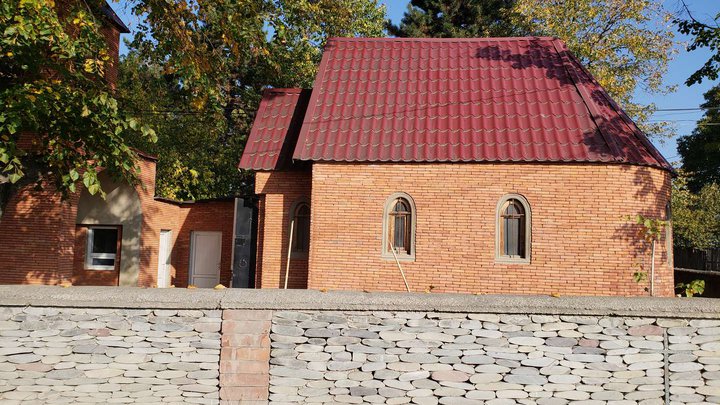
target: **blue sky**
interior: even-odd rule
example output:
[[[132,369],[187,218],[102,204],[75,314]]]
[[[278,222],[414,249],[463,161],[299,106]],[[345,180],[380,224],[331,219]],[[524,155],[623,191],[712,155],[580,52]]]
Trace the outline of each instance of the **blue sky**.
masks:
[[[660,109],[677,108],[691,108],[698,107],[703,101],[703,94],[718,82],[707,81],[688,87],[684,83],[688,76],[700,67],[709,58],[710,53],[704,49],[688,52],[684,48],[690,37],[676,34],[679,52],[670,64],[665,80],[666,85],[677,85],[677,91],[671,94],[662,96],[648,94],[639,89],[636,94],[637,100],[642,103],[654,102]],[[657,112],[653,119],[673,121],[675,138],[661,142],[657,140],[652,140],[667,159],[672,162],[679,160],[676,148],[676,137],[688,134],[694,129],[695,123],[702,115],[702,110],[683,112]],[[709,22],[720,10],[720,2],[707,0],[685,0],[696,18]],[[401,19],[409,1],[403,0],[380,0],[386,5],[388,18],[396,23]],[[113,4],[113,8],[132,30],[137,26],[138,22],[125,8],[124,0]],[[680,15],[682,9],[680,0],[665,0],[664,5],[670,12]],[[125,45],[121,45],[121,53],[126,51]]]

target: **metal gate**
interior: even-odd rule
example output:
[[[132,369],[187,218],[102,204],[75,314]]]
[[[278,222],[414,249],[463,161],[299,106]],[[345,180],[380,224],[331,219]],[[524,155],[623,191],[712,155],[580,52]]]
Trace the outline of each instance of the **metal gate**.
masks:
[[[674,264],[676,268],[712,271],[716,271],[720,272],[720,249],[709,249],[703,250],[677,246],[674,249]]]

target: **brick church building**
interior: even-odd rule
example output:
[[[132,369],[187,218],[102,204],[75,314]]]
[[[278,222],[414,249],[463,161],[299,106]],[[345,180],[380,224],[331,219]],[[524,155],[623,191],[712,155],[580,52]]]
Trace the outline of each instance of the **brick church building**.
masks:
[[[256,171],[256,192],[259,197],[259,216],[256,285],[263,288],[295,288],[403,291],[408,286],[411,291],[596,295],[646,295],[647,283],[635,283],[633,272],[650,270],[650,249],[626,218],[637,214],[668,220],[672,168],[643,134],[559,40],[552,38],[414,39],[337,38],[328,42],[312,89],[269,89],[265,93],[239,167]],[[673,295],[672,241],[670,230],[658,242],[655,263],[655,295]]]

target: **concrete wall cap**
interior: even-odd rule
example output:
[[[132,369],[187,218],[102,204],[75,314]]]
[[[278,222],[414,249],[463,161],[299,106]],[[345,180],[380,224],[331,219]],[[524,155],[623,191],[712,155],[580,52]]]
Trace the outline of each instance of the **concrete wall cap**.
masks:
[[[370,293],[343,291],[322,292],[315,290],[191,289],[147,289],[127,287],[74,287],[0,285],[0,306],[70,307],[85,308],[158,308],[181,309],[272,309],[347,311],[371,311],[376,310],[397,311],[485,313],[626,316],[681,318],[720,318],[720,300],[705,298],[594,297],[579,297],[567,296],[556,298],[548,296],[522,295],[427,294],[423,293]]]

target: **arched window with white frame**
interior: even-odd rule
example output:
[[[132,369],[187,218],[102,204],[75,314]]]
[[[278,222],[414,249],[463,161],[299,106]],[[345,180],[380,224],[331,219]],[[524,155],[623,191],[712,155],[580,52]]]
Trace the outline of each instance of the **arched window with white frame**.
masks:
[[[496,261],[508,263],[529,263],[531,251],[531,213],[529,204],[523,196],[514,194],[504,196],[500,200],[497,207],[496,220]]]
[[[384,259],[414,260],[415,254],[415,238],[416,212],[413,199],[407,193],[395,193],[386,200],[383,219],[382,254]]]

